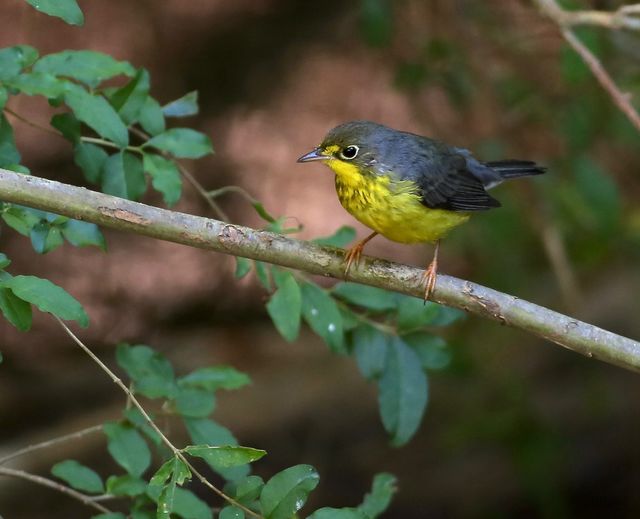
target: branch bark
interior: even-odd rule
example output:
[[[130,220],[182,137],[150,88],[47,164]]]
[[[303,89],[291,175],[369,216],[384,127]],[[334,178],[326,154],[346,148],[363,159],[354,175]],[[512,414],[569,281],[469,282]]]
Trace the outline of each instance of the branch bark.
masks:
[[[213,251],[267,262],[324,276],[344,279],[344,250],[330,248],[272,233],[150,206],[57,182],[0,169],[0,200],[48,211],[115,229]],[[584,355],[635,371],[640,372],[640,343],[520,299],[467,281],[444,275],[438,275],[432,299],[436,301],[512,327],[516,327]],[[358,268],[351,268],[349,280],[418,297],[423,297],[422,269],[364,256]]]

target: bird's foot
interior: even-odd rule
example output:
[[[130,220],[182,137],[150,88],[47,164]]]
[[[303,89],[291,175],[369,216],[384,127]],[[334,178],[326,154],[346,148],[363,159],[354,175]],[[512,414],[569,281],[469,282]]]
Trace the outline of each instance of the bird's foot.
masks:
[[[359,242],[354,246],[346,251],[345,254],[346,265],[345,268],[345,277],[349,274],[350,269],[353,263],[357,267],[360,261],[361,255],[366,241],[364,240]]]
[[[364,247],[367,242],[377,235],[377,232],[373,232],[368,236],[354,245],[352,248],[348,249],[345,253],[346,266],[345,267],[345,277],[348,276],[349,271],[353,263],[357,267],[360,261],[360,258]]]
[[[425,304],[432,294],[435,287],[437,276],[437,260],[433,260],[425,271],[423,275],[423,282],[425,285],[424,300]]]

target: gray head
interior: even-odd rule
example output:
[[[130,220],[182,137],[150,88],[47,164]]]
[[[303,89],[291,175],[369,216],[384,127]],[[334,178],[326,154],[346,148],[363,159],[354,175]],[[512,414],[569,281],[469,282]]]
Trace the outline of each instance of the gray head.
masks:
[[[389,147],[393,145],[399,132],[383,125],[368,121],[351,121],[337,126],[328,132],[321,144],[315,149],[299,158],[298,162],[338,160],[352,163],[358,166],[366,167],[378,162],[380,157],[384,157]]]

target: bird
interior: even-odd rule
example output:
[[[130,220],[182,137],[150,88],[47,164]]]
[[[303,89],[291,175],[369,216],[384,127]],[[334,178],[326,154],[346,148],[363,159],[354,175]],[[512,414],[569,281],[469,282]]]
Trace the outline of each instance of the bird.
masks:
[[[406,244],[423,243],[435,243],[434,255],[423,276],[425,302],[431,297],[436,282],[440,241],[453,229],[466,222],[474,213],[500,207],[500,202],[491,196],[487,191],[508,179],[543,174],[547,169],[531,160],[503,160],[483,162],[475,158],[469,150],[449,145],[437,140],[365,120],[357,120],[340,124],[327,133],[320,145],[297,159],[299,163],[321,161],[334,172],[336,192],[343,208],[373,232],[345,252],[345,278],[353,265],[358,265],[364,246],[378,234],[392,241]]]

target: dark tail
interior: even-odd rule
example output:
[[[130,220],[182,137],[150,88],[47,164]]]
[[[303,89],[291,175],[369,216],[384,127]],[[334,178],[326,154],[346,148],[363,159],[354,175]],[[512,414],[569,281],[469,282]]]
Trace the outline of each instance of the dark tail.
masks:
[[[503,160],[499,161],[486,162],[484,165],[499,173],[503,179],[507,179],[542,174],[546,172],[546,168],[537,164],[533,161],[515,160]]]

